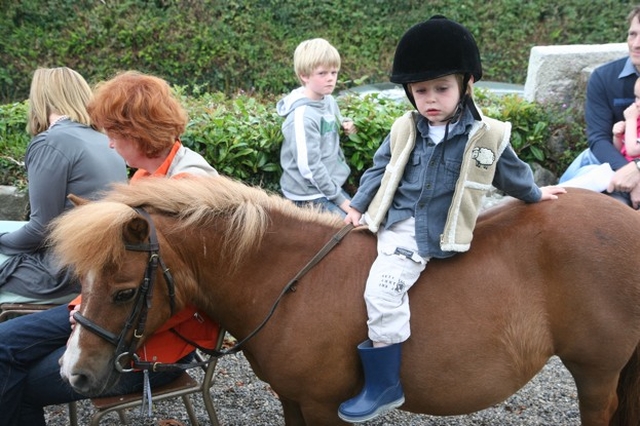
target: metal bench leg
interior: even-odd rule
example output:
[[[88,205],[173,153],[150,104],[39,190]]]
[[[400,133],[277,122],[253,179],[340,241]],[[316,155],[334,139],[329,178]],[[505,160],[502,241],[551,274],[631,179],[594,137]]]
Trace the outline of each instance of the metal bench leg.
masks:
[[[199,425],[199,423],[192,404],[190,399],[190,395],[182,395],[182,399],[187,411],[191,424],[195,426]]]
[[[75,401],[73,401],[68,404],[68,408],[69,416],[70,426],[78,426],[77,413],[77,406]]]

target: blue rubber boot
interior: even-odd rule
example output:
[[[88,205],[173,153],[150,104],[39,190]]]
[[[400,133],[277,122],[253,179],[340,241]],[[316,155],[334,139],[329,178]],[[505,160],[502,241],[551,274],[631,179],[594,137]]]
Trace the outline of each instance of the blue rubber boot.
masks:
[[[342,420],[353,423],[365,422],[403,404],[405,399],[401,383],[399,378],[401,358],[401,344],[395,344],[385,347],[373,348],[372,341],[368,340],[358,345],[358,351],[363,365],[365,377],[365,385],[359,395],[341,404],[338,411],[338,415]]]

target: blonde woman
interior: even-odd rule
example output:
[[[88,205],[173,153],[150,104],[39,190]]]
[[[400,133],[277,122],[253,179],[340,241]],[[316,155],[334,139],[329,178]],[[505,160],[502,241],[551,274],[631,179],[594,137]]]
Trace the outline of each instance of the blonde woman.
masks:
[[[93,128],[86,107],[92,97],[92,90],[83,77],[75,71],[66,67],[37,69],[34,73],[30,89],[27,130],[33,137],[28,146],[25,158],[25,166],[27,170],[30,208],[30,217],[24,226],[12,232],[0,232],[0,253],[11,257],[0,266],[0,303],[64,303],[73,298],[79,291],[63,271],[58,271],[43,244],[46,237],[48,222],[72,206],[66,195],[73,194],[91,199],[114,182],[125,182],[127,178],[126,166],[123,160],[114,150],[110,149],[107,137]]]

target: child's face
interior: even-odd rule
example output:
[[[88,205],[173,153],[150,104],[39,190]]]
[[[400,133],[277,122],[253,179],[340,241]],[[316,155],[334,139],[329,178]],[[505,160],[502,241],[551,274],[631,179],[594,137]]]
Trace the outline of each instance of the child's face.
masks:
[[[430,124],[437,125],[445,125],[454,113],[460,100],[460,90],[458,81],[454,75],[449,75],[431,80],[410,84],[410,89],[414,99],[418,112],[429,120]]]
[[[335,67],[331,67],[319,66],[312,72],[310,76],[301,75],[301,79],[304,83],[306,96],[311,99],[318,100],[322,99],[326,95],[331,94],[335,88],[339,69]]]

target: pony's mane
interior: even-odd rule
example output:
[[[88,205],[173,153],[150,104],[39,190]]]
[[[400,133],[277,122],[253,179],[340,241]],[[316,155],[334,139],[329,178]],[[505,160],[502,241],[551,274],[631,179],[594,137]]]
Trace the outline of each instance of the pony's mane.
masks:
[[[56,254],[63,265],[73,265],[77,274],[84,275],[99,265],[118,265],[125,255],[122,233],[125,224],[138,214],[130,207],[143,207],[150,213],[156,213],[177,218],[172,232],[179,232],[187,227],[203,225],[217,218],[224,217],[227,225],[223,247],[234,250],[223,253],[232,264],[236,264],[248,250],[257,247],[269,224],[269,211],[277,211],[294,219],[337,227],[343,222],[338,216],[330,213],[322,213],[312,208],[301,208],[277,194],[268,192],[225,177],[191,177],[181,179],[145,178],[128,185],[118,184],[99,201],[91,202],[72,209],[54,221],[50,239]]]

